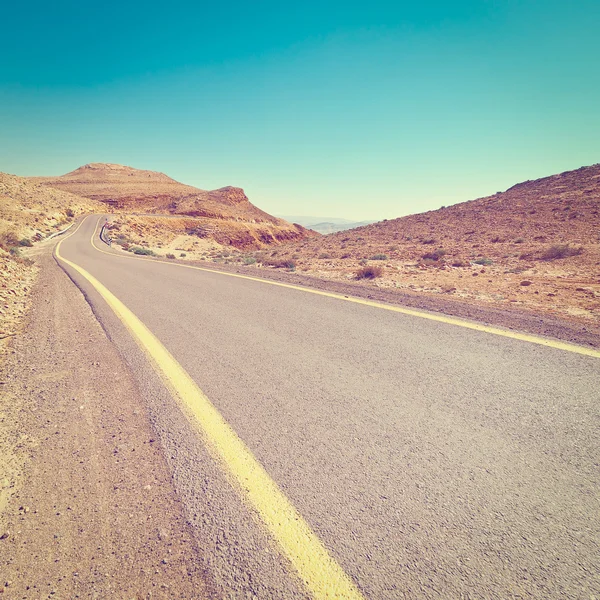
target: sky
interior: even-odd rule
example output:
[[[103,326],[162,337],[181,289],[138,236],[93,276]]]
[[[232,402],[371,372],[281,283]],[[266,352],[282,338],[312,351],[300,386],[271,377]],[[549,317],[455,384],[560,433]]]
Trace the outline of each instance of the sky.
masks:
[[[392,218],[492,194],[520,182],[600,162],[600,2],[596,0],[471,0],[407,2],[305,0],[301,3],[265,1],[243,2],[97,2],[32,0],[4,5],[0,53],[0,171],[20,175],[61,175],[89,162],[108,162],[164,172],[177,180],[209,190],[228,185],[243,187],[252,202],[270,213],[339,217],[357,220]]]

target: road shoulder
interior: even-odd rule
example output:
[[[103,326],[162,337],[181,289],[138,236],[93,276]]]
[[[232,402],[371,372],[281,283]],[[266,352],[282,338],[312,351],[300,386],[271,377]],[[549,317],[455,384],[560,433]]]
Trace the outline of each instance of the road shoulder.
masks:
[[[0,590],[8,597],[31,598],[52,597],[195,598],[207,595],[204,573],[198,568],[197,549],[158,442],[150,424],[146,407],[130,373],[97,321],[84,298],[48,253],[39,258],[42,269],[32,295],[32,305],[23,333],[16,337],[1,369],[0,432],[1,465],[0,493]]]

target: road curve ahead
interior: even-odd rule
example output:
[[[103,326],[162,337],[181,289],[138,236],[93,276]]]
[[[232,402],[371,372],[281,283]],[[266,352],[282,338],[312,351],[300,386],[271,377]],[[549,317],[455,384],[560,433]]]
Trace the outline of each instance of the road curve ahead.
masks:
[[[58,246],[59,262],[87,297],[102,324],[137,375],[189,520],[203,553],[204,568],[218,597],[296,598],[591,598],[600,595],[600,384],[600,357],[553,347],[251,279],[137,257],[107,248],[97,237],[98,216],[89,217]]]

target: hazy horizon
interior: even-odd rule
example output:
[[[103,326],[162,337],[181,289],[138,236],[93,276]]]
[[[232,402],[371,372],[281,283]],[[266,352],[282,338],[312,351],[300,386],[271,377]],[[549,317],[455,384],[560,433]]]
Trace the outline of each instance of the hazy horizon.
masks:
[[[570,6],[560,2],[508,1],[498,5],[481,0],[463,0],[453,3],[306,3],[299,5],[233,3],[226,6],[144,3],[81,5],[77,3],[10,5],[5,8],[6,23],[27,23],[27,27],[7,27],[0,44],[5,60],[0,66],[0,171],[21,175],[61,175],[89,162],[110,162],[163,172],[179,181],[208,190],[230,185],[243,187],[252,202],[270,214],[333,215],[356,221],[388,219],[490,195],[528,179],[534,179],[600,162],[600,75],[595,61],[600,54],[600,8],[597,2],[582,0]]]

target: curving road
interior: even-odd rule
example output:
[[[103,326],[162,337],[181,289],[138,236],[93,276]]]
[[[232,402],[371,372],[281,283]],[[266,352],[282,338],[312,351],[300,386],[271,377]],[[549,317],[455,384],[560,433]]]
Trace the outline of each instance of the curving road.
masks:
[[[91,240],[100,217],[88,217],[75,233],[61,242],[60,255],[96,279],[141,320],[203,392],[329,554],[332,561],[365,598],[591,598],[600,595],[600,368],[599,358],[263,282],[128,255]],[[335,595],[325,587],[314,586],[265,525],[263,516],[210,448],[210,441],[175,395],[172,388],[88,279],[69,264],[59,261],[88,299],[103,326],[137,376],[187,514],[202,551],[204,567],[217,597],[288,598]],[[312,546],[301,546],[308,555],[299,561],[311,561]]]

